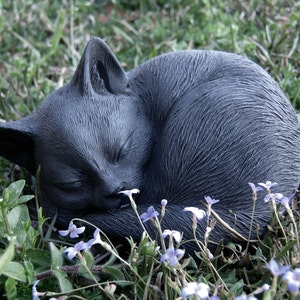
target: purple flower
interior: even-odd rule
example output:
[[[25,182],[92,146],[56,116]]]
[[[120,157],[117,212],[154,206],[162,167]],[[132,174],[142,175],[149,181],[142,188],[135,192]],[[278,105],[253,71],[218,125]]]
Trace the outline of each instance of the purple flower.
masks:
[[[163,231],[162,236],[164,239],[167,236],[169,236],[173,238],[174,238],[177,243],[181,243],[180,242],[182,238],[182,236],[180,232],[179,231],[166,229],[166,230]]]
[[[32,290],[32,300],[40,300],[40,298],[38,296],[38,292],[36,287],[40,280],[36,280],[33,285]]]
[[[269,194],[267,194],[264,198],[264,202],[266,203],[273,199],[275,199],[275,202],[281,202],[282,197],[283,199],[283,194],[279,193],[274,193],[276,194],[271,193]]]
[[[119,194],[123,194],[129,197],[130,198],[131,198],[133,194],[137,194],[140,193],[140,190],[135,188],[136,189],[126,190],[120,191]]]
[[[278,183],[269,181],[266,181],[266,183],[258,183],[258,185],[262,186],[264,188],[269,192],[271,188],[272,187],[278,185]]]
[[[168,201],[166,199],[162,199],[161,202],[161,206],[164,207],[167,205]]]
[[[261,288],[260,287],[261,291],[268,291],[270,289],[270,285],[268,284],[263,284]]]
[[[267,268],[270,270],[274,277],[275,276],[279,276],[285,274],[290,268],[291,267],[287,265],[283,266],[282,266],[279,264],[273,259],[272,258],[270,262],[266,264]]]
[[[297,268],[293,271],[287,271],[283,278],[287,283],[288,290],[292,293],[297,293],[300,289],[300,268]]]
[[[195,217],[199,220],[203,219],[206,215],[205,211],[202,210],[195,207],[188,207],[184,208],[184,211],[187,211],[192,212]]]
[[[204,198],[208,205],[211,206],[214,204],[219,202],[219,200],[215,199],[213,199],[209,196],[205,196]]]
[[[288,197],[284,196],[283,196],[280,201],[281,203],[284,207],[288,207],[290,202],[290,199]]]
[[[259,186],[256,186],[252,183],[250,182],[248,183],[252,190],[253,194],[255,194],[259,191],[263,190],[263,188]]]
[[[69,225],[69,226],[68,230],[59,230],[59,234],[62,236],[67,236],[69,233],[71,238],[78,238],[80,234],[84,232],[85,228],[84,226],[77,228],[77,227],[72,221]]]
[[[181,294],[183,298],[186,298],[193,295],[200,299],[208,299],[209,295],[209,287],[208,285],[204,283],[190,282],[191,283],[187,283],[187,285],[182,289]]]
[[[141,220],[142,218],[143,223],[147,222],[149,220],[158,216],[160,214],[153,208],[155,207],[151,206],[147,209],[147,212],[140,215]]]
[[[64,253],[67,253],[67,256],[69,260],[71,260],[79,253],[83,250],[87,250],[88,248],[88,244],[82,241],[80,241],[73,246],[75,247],[68,247],[65,251],[64,249]]]
[[[178,249],[174,249],[174,247],[171,247],[167,249],[165,254],[162,255],[160,261],[162,262],[166,261],[170,263],[171,265],[176,266],[178,262],[178,256],[179,258],[179,259],[184,255],[185,251],[186,250]]]
[[[292,193],[289,197],[283,196],[280,200],[281,205],[282,205],[286,208],[288,208],[289,207],[292,200],[295,195],[295,193]]]
[[[87,246],[89,249],[92,245],[99,244],[103,244],[103,240],[102,242],[100,235],[100,230],[97,228],[94,232],[94,238],[93,238],[87,242]]]

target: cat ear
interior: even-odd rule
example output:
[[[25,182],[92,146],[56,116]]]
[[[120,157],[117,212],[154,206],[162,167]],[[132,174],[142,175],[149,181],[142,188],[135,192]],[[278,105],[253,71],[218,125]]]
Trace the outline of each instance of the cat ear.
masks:
[[[34,150],[35,146],[34,139],[35,135],[33,127],[34,127],[34,118],[30,115],[24,118],[17,121],[5,122],[0,122],[0,155],[14,163],[26,168],[30,172],[35,175],[36,171],[34,156]]]
[[[94,37],[88,43],[76,71],[71,84],[76,85],[83,94],[88,91],[94,90],[93,91],[99,94],[107,94],[107,92],[114,94],[118,94],[123,93],[128,83],[127,75],[119,62],[111,50],[104,41],[98,38]]]

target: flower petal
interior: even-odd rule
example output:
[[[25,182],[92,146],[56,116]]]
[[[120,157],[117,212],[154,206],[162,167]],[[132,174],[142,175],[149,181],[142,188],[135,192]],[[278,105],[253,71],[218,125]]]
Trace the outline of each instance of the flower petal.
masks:
[[[162,199],[161,202],[161,206],[165,207],[167,205],[168,201],[166,199]]]
[[[32,300],[40,300],[40,298],[38,296],[38,292],[36,287],[40,280],[36,280],[33,285],[32,290]]]
[[[60,230],[58,231],[61,236],[63,236],[63,237],[68,235],[69,234],[69,230]]]
[[[183,298],[185,298],[189,296],[194,295],[195,291],[197,287],[197,283],[195,282],[191,282],[187,284],[187,286],[182,289],[181,294]]]
[[[127,190],[120,191],[119,194],[123,194],[129,197],[130,197],[134,194],[136,194],[140,193],[140,190],[136,188],[135,189]]]
[[[151,206],[149,208],[148,206],[147,212],[140,215],[140,217],[144,223],[153,218],[157,217],[160,214],[153,208],[155,207]]]
[[[210,205],[210,206],[214,204],[219,202],[219,200],[215,199],[213,199],[209,196],[205,196],[204,198],[208,205]]]

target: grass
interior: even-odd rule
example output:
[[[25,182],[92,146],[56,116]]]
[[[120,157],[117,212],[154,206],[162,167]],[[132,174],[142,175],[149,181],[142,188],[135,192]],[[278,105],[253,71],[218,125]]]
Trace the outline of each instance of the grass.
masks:
[[[87,42],[92,35],[104,38],[127,70],[158,54],[175,50],[197,48],[229,51],[245,55],[265,68],[279,84],[296,110],[300,110],[300,3],[296,1],[257,1],[209,0],[164,1],[160,0],[86,1],[42,1],[0,1],[0,38],[1,42],[0,57],[0,118],[7,120],[17,119],[33,111],[48,93],[67,82],[71,77]],[[0,235],[1,252],[0,265],[0,293],[9,299],[30,299],[32,286],[38,274],[42,280],[37,286],[38,291],[54,291],[57,298],[60,293],[74,299],[172,299],[180,298],[180,291],[185,281],[200,281],[209,284],[211,295],[215,293],[222,299],[229,299],[244,293],[249,294],[259,290],[266,283],[271,285],[271,290],[257,295],[264,299],[274,299],[274,290],[278,299],[286,299],[288,295],[285,283],[268,271],[266,264],[272,258],[296,268],[300,263],[295,234],[299,228],[298,214],[294,211],[294,216],[281,216],[271,224],[264,240],[254,245],[252,252],[244,253],[238,245],[232,245],[230,252],[218,251],[210,262],[205,255],[200,256],[200,262],[181,260],[176,269],[167,264],[161,264],[155,250],[155,244],[145,236],[139,245],[132,244],[132,252],[127,262],[111,253],[105,261],[86,250],[74,265],[62,257],[63,246],[72,245],[55,235],[51,237],[42,231],[43,218],[41,212],[38,217],[38,226],[32,227],[26,206],[22,203],[28,200],[15,192],[23,188],[23,182],[10,186],[10,195],[4,194],[1,209],[2,217]],[[17,179],[28,178],[25,189],[30,194],[31,179],[24,171],[2,159],[0,181],[2,190]],[[15,235],[19,247],[12,247],[13,243],[6,237]],[[101,272],[91,276],[90,271],[101,267]],[[100,285],[92,276],[100,276]],[[47,279],[48,274],[56,279]],[[285,237],[280,226],[284,227]]]

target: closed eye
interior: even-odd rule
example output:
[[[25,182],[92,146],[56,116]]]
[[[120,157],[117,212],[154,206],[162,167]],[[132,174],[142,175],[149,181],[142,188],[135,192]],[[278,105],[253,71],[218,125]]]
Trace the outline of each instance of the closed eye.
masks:
[[[84,182],[79,180],[78,181],[66,182],[58,182],[54,183],[54,187],[55,186],[60,189],[65,190],[71,190],[81,188],[84,184]]]
[[[128,154],[130,147],[130,140],[128,139],[123,145],[118,153],[117,158],[118,163],[123,157],[124,157]]]
[[[113,161],[114,163],[118,163],[127,155],[130,150],[131,144],[131,138],[132,132],[128,137],[127,139],[120,148],[118,152],[115,152],[114,156],[113,154]]]

